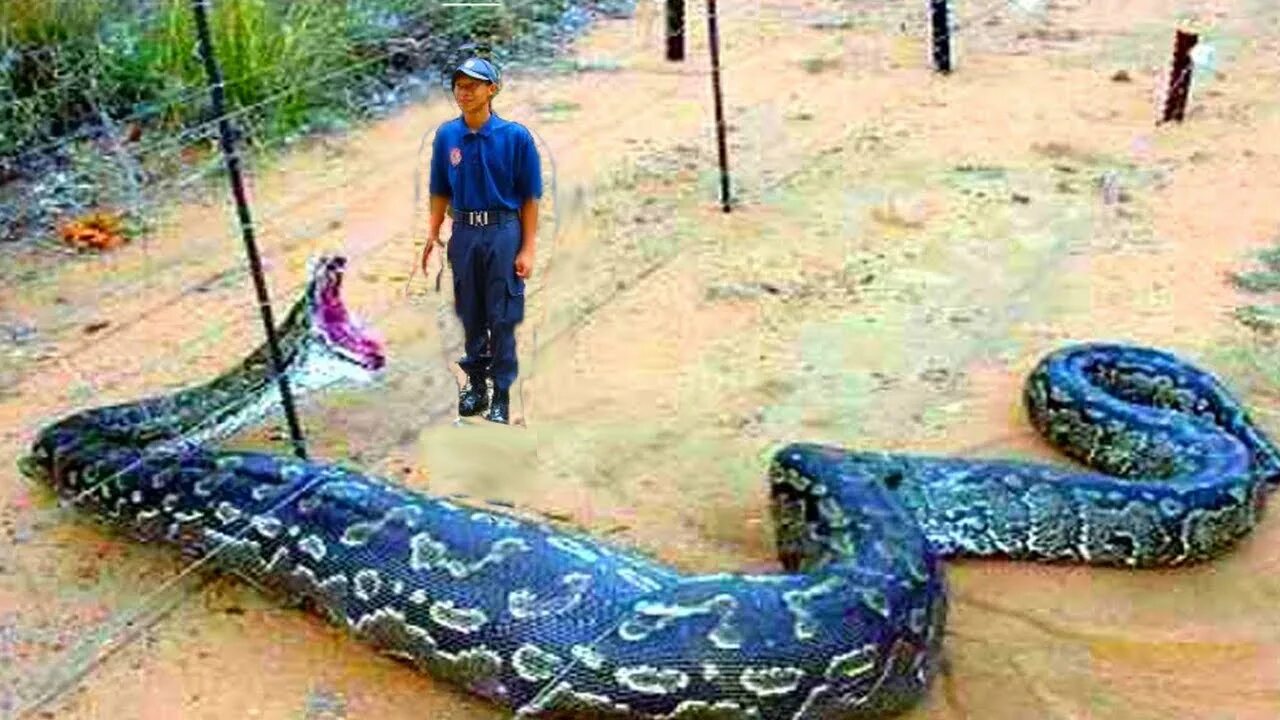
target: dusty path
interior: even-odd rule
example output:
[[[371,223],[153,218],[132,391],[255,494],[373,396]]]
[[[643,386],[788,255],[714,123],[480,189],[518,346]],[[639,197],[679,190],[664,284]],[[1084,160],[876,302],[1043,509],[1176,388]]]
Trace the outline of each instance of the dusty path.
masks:
[[[386,338],[394,364],[381,387],[307,402],[304,414],[314,456],[351,462],[420,487],[510,500],[527,512],[553,514],[692,570],[773,567],[760,473],[769,448],[796,438],[943,453],[1056,457],[1027,431],[1017,400],[1022,376],[1044,351],[1073,338],[1127,339],[1177,349],[1222,374],[1276,431],[1277,390],[1264,382],[1268,348],[1241,331],[1226,314],[1241,298],[1222,280],[1280,230],[1273,179],[1280,170],[1280,73],[1269,63],[1280,49],[1278,13],[1257,2],[1182,3],[1136,0],[1095,9],[1082,2],[1054,2],[1042,21],[1008,10],[960,35],[954,76],[932,76],[921,41],[897,30],[921,13],[862,5],[842,27],[808,27],[795,18],[837,15],[838,3],[732,3],[722,24],[736,185],[747,205],[728,217],[718,212],[702,23],[691,26],[690,63],[671,68],[633,20],[598,27],[578,50],[583,59],[617,61],[620,70],[513,81],[498,110],[535,128],[554,162],[559,235],[547,234],[524,337],[523,432],[440,423],[453,391],[441,347],[440,302],[419,275],[402,295],[415,256],[412,176],[419,140],[454,110],[430,101],[342,141],[325,141],[252,181],[274,297],[281,303],[301,283],[308,254],[336,247],[354,258],[345,293]],[[948,674],[912,718],[1272,718],[1280,714],[1280,629],[1269,602],[1279,592],[1280,528],[1268,522],[1238,552],[1211,566],[1168,574],[953,562]],[[0,309],[38,325],[41,344],[14,348],[0,371],[22,379],[0,391],[0,459],[14,458],[37,425],[83,404],[129,398],[217,373],[261,336],[229,211],[220,199],[179,209],[159,238],[0,295]],[[277,607],[235,581],[216,580],[181,598],[175,610],[47,708],[55,718],[499,718],[504,714],[375,655],[311,617]],[[12,541],[0,553],[0,687],[23,688],[39,670],[84,666],[77,643],[136,606],[183,568],[171,554],[116,540],[49,506],[9,470],[0,470],[0,519]],[[1151,127],[1174,22],[1186,12],[1212,31],[1224,77],[1198,79],[1188,124]],[[1107,205],[1095,183],[1107,171],[1117,176],[1127,200]],[[962,19],[984,8],[956,6]],[[267,445],[264,432],[242,442]]]

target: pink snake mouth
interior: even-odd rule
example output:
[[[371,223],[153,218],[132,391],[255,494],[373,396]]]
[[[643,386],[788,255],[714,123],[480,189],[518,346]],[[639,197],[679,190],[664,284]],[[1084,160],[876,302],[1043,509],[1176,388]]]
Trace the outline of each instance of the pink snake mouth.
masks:
[[[363,368],[374,371],[382,369],[387,364],[382,344],[364,329],[349,313],[341,296],[341,286],[346,264],[345,257],[321,257],[314,272],[313,319],[330,344]]]

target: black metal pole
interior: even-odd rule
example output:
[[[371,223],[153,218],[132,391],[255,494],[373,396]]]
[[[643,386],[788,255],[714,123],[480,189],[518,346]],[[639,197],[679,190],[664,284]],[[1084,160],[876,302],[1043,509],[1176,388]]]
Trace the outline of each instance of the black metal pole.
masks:
[[[1161,122],[1183,121],[1189,91],[1192,68],[1190,52],[1198,42],[1198,35],[1180,30],[1176,32],[1169,86]]]
[[[684,0],[666,0],[666,60],[671,61],[683,61],[685,57],[685,13]]]
[[[943,74],[947,74],[951,72],[950,41],[947,4],[945,0],[930,0],[931,21],[932,29],[932,57],[936,71]]]
[[[720,76],[718,32],[715,0],[707,0],[707,16],[710,52],[711,58],[714,102],[721,183],[721,199],[724,213],[730,212],[730,186],[727,161],[726,129],[724,117]]]
[[[295,453],[300,459],[307,459],[305,445],[284,366],[253,230],[253,224],[244,188],[237,155],[233,141],[233,131],[225,113],[223,80],[215,55],[208,21],[207,0],[192,0],[200,51],[210,87],[213,114],[218,120],[221,146],[230,180],[263,322],[265,327],[271,357]]]

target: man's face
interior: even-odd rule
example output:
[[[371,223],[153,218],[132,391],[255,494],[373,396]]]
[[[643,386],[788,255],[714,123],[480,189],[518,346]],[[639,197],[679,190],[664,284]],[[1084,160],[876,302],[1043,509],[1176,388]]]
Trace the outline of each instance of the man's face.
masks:
[[[463,113],[474,112],[482,109],[487,106],[497,89],[495,85],[460,73],[455,79],[453,89],[456,102]]]

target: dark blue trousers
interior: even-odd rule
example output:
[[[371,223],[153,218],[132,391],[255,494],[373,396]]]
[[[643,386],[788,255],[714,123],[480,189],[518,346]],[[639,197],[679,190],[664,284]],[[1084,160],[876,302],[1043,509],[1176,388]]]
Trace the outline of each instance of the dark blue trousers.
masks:
[[[525,281],[515,275],[514,261],[521,244],[520,222],[517,218],[500,224],[478,227],[455,222],[448,247],[448,259],[452,272],[456,312],[465,331],[465,354],[458,363],[468,376],[491,375],[495,388],[509,389],[517,377],[518,365],[514,329],[523,320]]]

